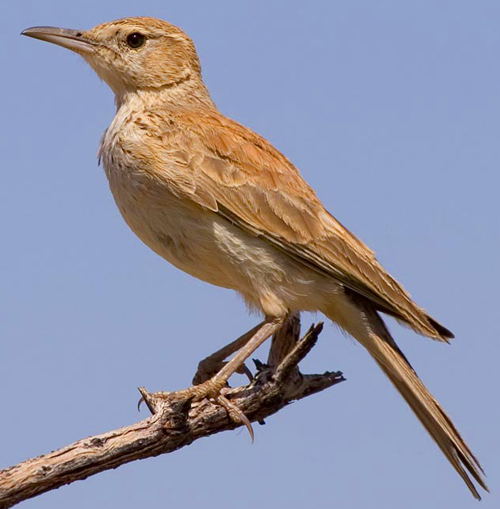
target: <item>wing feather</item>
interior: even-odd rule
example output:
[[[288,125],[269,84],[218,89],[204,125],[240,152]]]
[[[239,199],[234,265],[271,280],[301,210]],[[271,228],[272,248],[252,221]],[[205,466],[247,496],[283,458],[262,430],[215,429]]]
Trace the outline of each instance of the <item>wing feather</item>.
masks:
[[[413,302],[410,296],[398,282],[390,276],[376,259],[374,253],[331,215],[326,210],[316,195],[290,161],[264,139],[247,128],[223,116],[215,110],[195,111],[181,109],[171,111],[169,121],[165,127],[165,160],[171,161],[175,151],[177,161],[183,161],[182,178],[176,181],[176,192],[219,214],[232,223],[251,234],[264,238],[277,248],[312,269],[333,278],[350,290],[374,303],[380,309],[407,323],[418,332],[436,339],[445,340],[453,335]],[[161,165],[155,171],[161,173]]]

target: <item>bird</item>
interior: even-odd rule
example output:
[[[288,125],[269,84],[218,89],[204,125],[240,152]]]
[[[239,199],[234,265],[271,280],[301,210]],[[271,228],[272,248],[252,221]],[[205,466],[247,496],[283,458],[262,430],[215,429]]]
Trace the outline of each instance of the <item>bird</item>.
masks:
[[[259,311],[266,318],[245,340],[244,346],[213,377],[187,390],[194,396],[221,398],[221,388],[257,347],[280,328],[289,313],[320,312],[360,343],[368,352],[403,397],[477,500],[481,498],[476,483],[488,492],[481,465],[435,398],[431,395],[389,332],[381,314],[389,315],[417,333],[440,342],[447,342],[455,336],[412,300],[408,292],[378,262],[373,251],[331,215],[291,161],[258,134],[222,114],[212,100],[202,77],[200,61],[193,40],[177,27],[165,21],[148,17],[131,17],[103,23],[87,31],[52,27],[31,27],[21,34],[59,45],[80,55],[115,94],[116,114],[101,140],[99,155],[115,201],[127,225],[152,250],[179,269],[203,281],[239,292],[250,309]]]

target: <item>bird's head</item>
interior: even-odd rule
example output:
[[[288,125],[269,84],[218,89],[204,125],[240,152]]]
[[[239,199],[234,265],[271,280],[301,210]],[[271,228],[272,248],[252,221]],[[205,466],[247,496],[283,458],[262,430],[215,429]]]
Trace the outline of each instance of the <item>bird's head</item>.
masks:
[[[87,31],[50,27],[34,27],[24,30],[22,34],[31,37],[53,43],[71,50],[81,55],[110,87],[118,98],[129,92],[159,89],[167,87],[173,87],[190,79],[201,80],[201,69],[194,43],[183,31],[173,25],[159,19],[144,17],[136,17],[117,20],[99,25]]]

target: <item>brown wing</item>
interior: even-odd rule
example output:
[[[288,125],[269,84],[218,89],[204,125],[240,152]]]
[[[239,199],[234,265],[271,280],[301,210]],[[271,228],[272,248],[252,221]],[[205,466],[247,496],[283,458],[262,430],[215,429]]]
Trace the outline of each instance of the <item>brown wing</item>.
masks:
[[[291,162],[264,139],[250,130],[212,110],[192,111],[180,109],[172,112],[162,134],[168,138],[163,146],[168,150],[165,160],[175,159],[177,163],[175,190],[178,194],[189,198],[201,205],[216,212],[245,231],[264,238],[276,247],[311,268],[333,278],[349,289],[373,302],[378,309],[388,313],[405,322],[421,334],[443,340],[454,335],[431,318],[411,300],[410,295],[381,266],[370,249],[331,216]],[[161,172],[161,159],[156,164],[155,173]]]

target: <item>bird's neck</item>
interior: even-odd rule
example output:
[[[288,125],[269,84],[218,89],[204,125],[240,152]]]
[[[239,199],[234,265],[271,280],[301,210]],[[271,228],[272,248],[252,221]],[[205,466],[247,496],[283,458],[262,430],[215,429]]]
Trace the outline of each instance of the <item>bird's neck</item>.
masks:
[[[165,105],[171,104],[175,106],[181,105],[186,106],[209,108],[214,108],[215,106],[203,81],[199,78],[191,77],[182,81],[156,88],[146,88],[135,90],[123,90],[115,91],[115,99],[117,110],[127,105],[128,103],[140,101],[146,105],[160,104]]]

